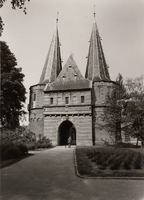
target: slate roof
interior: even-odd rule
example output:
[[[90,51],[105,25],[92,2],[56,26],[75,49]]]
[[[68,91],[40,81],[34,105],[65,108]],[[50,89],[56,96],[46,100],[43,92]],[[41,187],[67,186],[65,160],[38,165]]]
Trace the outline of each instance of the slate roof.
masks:
[[[58,29],[57,27],[53,36],[51,44],[46,59],[42,73],[40,79],[39,83],[41,84],[44,83],[53,82],[56,78],[60,72],[62,68],[61,63],[61,62],[60,45],[58,33]]]
[[[60,73],[54,82],[50,83],[47,84],[44,91],[48,91],[65,90],[73,90],[91,88],[91,81],[88,80],[83,77],[80,71],[77,66],[76,62],[74,60],[72,55],[71,54],[67,61],[65,65]]]
[[[108,66],[107,66],[104,54],[102,47],[101,40],[95,19],[94,17],[93,29],[92,27],[92,29],[90,41],[88,57],[86,69],[85,79],[86,78],[93,81],[111,81],[110,78],[108,70]]]

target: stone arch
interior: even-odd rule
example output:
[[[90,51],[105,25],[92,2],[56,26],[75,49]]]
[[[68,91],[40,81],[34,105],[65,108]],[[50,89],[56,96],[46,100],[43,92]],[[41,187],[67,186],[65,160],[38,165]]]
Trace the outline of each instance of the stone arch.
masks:
[[[67,120],[61,120],[63,121],[59,124],[58,129],[58,133],[57,137],[58,141],[58,145],[67,145],[67,141],[69,136],[71,136],[72,140],[72,145],[76,145],[76,128],[74,124],[70,120],[66,119]]]

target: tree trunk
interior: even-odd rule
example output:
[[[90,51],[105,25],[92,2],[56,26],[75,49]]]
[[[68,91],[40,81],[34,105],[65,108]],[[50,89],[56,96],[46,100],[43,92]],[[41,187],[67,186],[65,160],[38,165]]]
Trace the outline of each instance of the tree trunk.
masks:
[[[137,137],[136,146],[137,148],[138,146],[138,139]]]

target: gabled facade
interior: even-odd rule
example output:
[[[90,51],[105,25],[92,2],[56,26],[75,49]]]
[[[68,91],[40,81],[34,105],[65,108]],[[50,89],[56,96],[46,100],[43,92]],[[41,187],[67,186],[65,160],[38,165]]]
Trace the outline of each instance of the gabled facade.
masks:
[[[71,136],[73,144],[80,145],[93,145],[97,143],[102,143],[110,140],[106,130],[101,130],[99,125],[104,123],[102,116],[107,94],[110,93],[114,83],[110,79],[109,73],[101,43],[101,41],[96,23],[94,18],[94,20],[90,41],[90,43],[85,78],[82,75],[72,55],[71,54],[63,68],[61,66],[60,46],[57,27],[52,40],[40,80],[38,84],[30,87],[30,100],[29,113],[30,125],[29,123],[30,130],[38,135],[43,135],[48,137],[54,145],[65,145],[69,136]]]

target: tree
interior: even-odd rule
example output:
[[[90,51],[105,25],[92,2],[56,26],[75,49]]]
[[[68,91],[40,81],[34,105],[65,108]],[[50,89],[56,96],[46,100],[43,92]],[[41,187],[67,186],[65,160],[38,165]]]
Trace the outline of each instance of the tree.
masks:
[[[19,124],[19,117],[26,113],[22,108],[26,98],[25,96],[26,92],[26,90],[22,82],[23,82],[24,75],[25,74],[21,73],[22,69],[15,66],[18,64],[14,55],[10,50],[6,43],[1,41],[0,43],[1,49],[1,98],[1,121],[2,125],[7,126],[14,128],[18,126]]]
[[[127,90],[130,96],[130,100],[126,103],[131,106],[131,108],[129,114],[130,118],[131,126],[128,131],[130,135],[131,136],[142,142],[143,146],[144,140],[144,75],[141,76],[134,79],[130,78],[126,80],[126,84]]]
[[[125,83],[124,83],[122,75],[119,74],[116,80],[116,84],[113,88],[111,94],[112,95],[107,96],[107,100],[106,105],[104,112],[106,124],[110,133],[114,137],[115,143],[120,140],[121,132],[121,130],[127,134],[138,139],[139,140],[143,141],[144,139],[144,76],[141,76],[134,79],[130,78],[126,79]]]
[[[23,11],[26,15],[26,9],[25,5],[26,1],[31,1],[29,0],[11,0],[11,2],[10,2],[12,6],[12,9],[17,9],[15,8],[23,9]],[[0,8],[3,6],[6,1],[7,0],[1,0],[0,3]]]
[[[104,109],[104,119],[105,121],[104,126],[106,127],[109,134],[109,135],[113,141],[113,143],[117,144],[118,141],[121,141],[121,128],[122,118],[121,116],[122,104],[121,100],[127,98],[126,91],[126,90],[123,83],[123,78],[121,74],[119,74],[116,80],[115,84],[114,84],[110,94],[107,95],[106,101],[106,105]]]
[[[31,0],[10,0],[12,1],[10,2],[12,6],[12,9],[18,9],[16,8],[21,9],[22,9],[25,15],[26,14],[27,14],[25,5],[26,1],[30,2],[29,1]],[[1,36],[4,28],[4,24],[1,15],[0,17],[0,38]],[[3,6],[6,1],[7,0],[1,0],[0,3],[0,8],[3,7]]]

